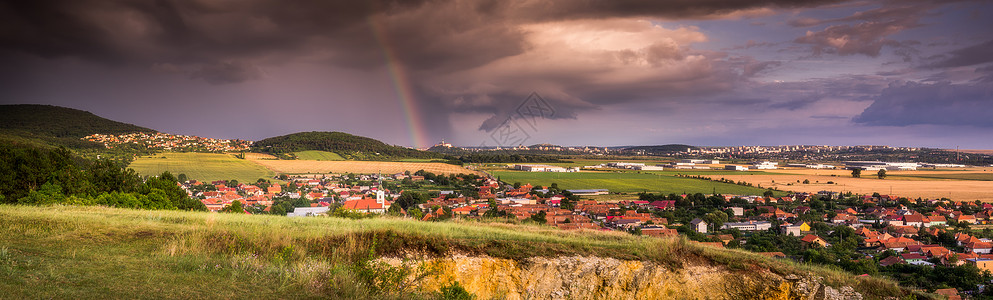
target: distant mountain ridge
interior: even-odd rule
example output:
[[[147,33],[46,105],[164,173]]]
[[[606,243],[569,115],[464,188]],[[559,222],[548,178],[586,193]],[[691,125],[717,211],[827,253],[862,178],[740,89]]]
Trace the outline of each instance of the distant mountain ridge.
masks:
[[[252,147],[253,151],[279,155],[302,151],[315,150],[333,152],[347,159],[374,160],[402,158],[441,159],[445,157],[443,154],[390,145],[375,139],[339,132],[325,132],[314,131],[310,132],[303,132],[268,138],[255,142]]]
[[[98,133],[103,134],[122,134],[143,132],[155,134],[155,130],[131,124],[110,120],[82,110],[49,105],[25,104],[16,104],[14,105],[0,105],[0,136],[9,140],[13,140],[44,144],[54,146],[64,146],[76,148],[88,148],[102,146],[96,143],[80,140],[85,136]]]

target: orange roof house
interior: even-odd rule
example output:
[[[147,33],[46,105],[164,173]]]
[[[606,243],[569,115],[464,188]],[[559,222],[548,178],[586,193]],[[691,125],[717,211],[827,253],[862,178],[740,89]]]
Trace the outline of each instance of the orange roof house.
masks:
[[[352,210],[361,212],[384,213],[390,208],[391,204],[388,200],[381,203],[375,199],[365,198],[363,199],[355,200],[351,200],[345,201],[341,208],[348,210]]]
[[[803,238],[801,240],[802,243],[807,246],[811,246],[814,245],[822,247],[826,247],[829,245],[828,244],[824,239],[812,234],[808,234]]]

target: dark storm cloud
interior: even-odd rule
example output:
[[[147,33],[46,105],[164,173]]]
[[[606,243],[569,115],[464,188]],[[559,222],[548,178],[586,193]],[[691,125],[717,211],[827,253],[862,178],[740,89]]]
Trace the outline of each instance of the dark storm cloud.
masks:
[[[330,46],[339,63],[358,62],[370,63],[380,55],[374,51],[375,41],[369,33],[368,18],[373,15],[383,15],[388,37],[400,48],[405,49],[401,56],[408,65],[424,68],[433,68],[467,56],[488,60],[519,53],[522,49],[520,34],[508,25],[538,21],[635,16],[669,17],[677,19],[710,17],[750,8],[810,6],[830,1],[675,1],[657,2],[635,1],[427,1],[414,0],[348,1],[295,1],[290,5],[283,1],[267,0],[223,1],[202,1],[86,0],[74,1],[41,0],[37,1],[3,1],[0,5],[0,17],[5,21],[0,36],[0,47],[18,50],[45,57],[77,57],[111,63],[216,63],[225,59],[258,56],[279,52],[286,54],[315,51],[312,47]],[[481,63],[470,58],[469,66]]]
[[[793,27],[808,27],[826,24],[843,23],[829,26],[819,31],[807,31],[806,35],[796,38],[793,42],[812,45],[814,55],[826,54],[849,55],[861,54],[876,58],[884,46],[894,47],[898,48],[897,54],[907,61],[911,60],[916,51],[912,46],[920,43],[913,41],[902,41],[892,40],[887,37],[908,29],[924,26],[918,21],[939,5],[922,1],[910,1],[908,2],[887,2],[878,8],[857,12],[849,16],[835,19],[819,19],[807,17],[796,18],[786,22]]]
[[[191,73],[190,77],[196,79],[202,79],[212,84],[225,84],[236,83],[254,79],[258,79],[262,77],[262,71],[257,67],[250,64],[239,62],[221,62],[216,64],[202,66],[200,69]]]
[[[768,100],[763,107],[769,109],[795,111],[807,108],[823,101],[869,101],[875,99],[881,90],[887,86],[884,78],[879,76],[853,75],[848,75],[835,78],[822,78],[796,82],[772,83],[751,83],[748,87],[740,89],[737,93]]]
[[[750,58],[726,52],[696,50],[694,44],[708,42],[707,32],[696,27],[661,24],[654,21],[730,19],[772,9],[814,7],[838,1],[765,0],[590,1],[582,0],[530,1],[413,0],[409,1],[279,1],[273,0],[213,1],[89,0],[67,1],[0,1],[0,57],[12,53],[51,59],[78,59],[114,67],[166,72],[228,87],[251,80],[266,80],[269,67],[296,63],[332,69],[380,70],[389,58],[405,71],[430,130],[444,132],[450,113],[492,113],[480,122],[480,129],[489,130],[501,124],[530,93],[537,92],[557,109],[553,118],[570,119],[605,106],[653,103],[725,104],[800,111],[833,97],[859,101],[873,99],[882,87],[878,78],[856,78],[809,80],[793,84],[769,84],[756,82],[756,76],[768,74],[788,63]],[[913,47],[905,41],[890,40],[891,35],[920,25],[918,20],[933,7],[888,3],[881,8],[837,19],[795,19],[789,23],[796,26],[829,25],[794,40],[821,53],[879,55],[883,47]],[[0,72],[0,79],[33,72],[30,64],[18,64]],[[742,49],[775,45],[761,41],[750,41]],[[912,48],[906,48],[906,56],[916,55]],[[286,102],[294,98],[287,92]]]
[[[986,127],[993,128],[993,93],[993,88],[989,85],[972,85],[954,84],[946,82],[936,83],[923,83],[908,82],[904,83],[894,83],[882,91],[878,99],[863,112],[852,120],[857,123],[874,126],[903,126],[923,124]]]
[[[943,68],[969,66],[993,62],[993,39],[985,42],[971,46],[951,51],[949,53],[935,57],[938,61],[925,65],[926,68]]]

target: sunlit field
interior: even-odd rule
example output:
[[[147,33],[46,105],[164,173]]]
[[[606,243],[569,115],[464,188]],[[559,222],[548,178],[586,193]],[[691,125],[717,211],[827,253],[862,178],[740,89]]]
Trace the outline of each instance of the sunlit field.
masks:
[[[175,152],[165,152],[150,156],[138,157],[129,166],[141,175],[152,176],[158,175],[165,171],[170,171],[173,175],[186,174],[188,178],[208,182],[218,180],[237,180],[241,182],[254,182],[260,178],[270,180],[276,173],[248,160],[235,158],[233,154],[197,153],[185,152],[181,153]]]

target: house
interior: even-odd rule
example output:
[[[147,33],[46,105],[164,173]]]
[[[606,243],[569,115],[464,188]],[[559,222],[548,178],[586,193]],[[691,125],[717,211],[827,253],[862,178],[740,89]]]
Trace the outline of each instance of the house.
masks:
[[[931,221],[930,222],[927,226],[931,227],[932,226],[942,226],[946,225],[947,222],[945,217],[943,216],[937,215],[939,216],[930,216],[927,218]]]
[[[654,201],[649,204],[651,206],[659,210],[668,210],[675,209],[675,202],[677,201],[672,200],[669,200],[665,201]]]
[[[471,206],[462,206],[464,207],[460,207],[452,209],[453,214],[458,215],[464,215],[462,216],[468,215],[473,211],[477,209]]]
[[[811,229],[809,225],[803,221],[801,221],[791,225],[788,224],[781,227],[781,233],[785,235],[801,236],[803,232],[809,232]]]
[[[801,239],[801,243],[806,246],[809,247],[814,246],[823,247],[827,247],[829,244],[823,239],[818,236],[810,234],[807,235]]]
[[[694,218],[690,223],[693,229],[696,231],[700,233],[707,233],[707,229],[708,223],[703,220],[699,218]]]
[[[729,223],[726,223],[720,228],[725,229],[737,229],[743,231],[757,231],[768,230],[772,226],[770,222],[758,221],[750,221],[748,222],[743,222],[737,223],[733,222]]]
[[[891,266],[892,265],[905,263],[905,262],[901,257],[895,256],[890,256],[879,261],[879,265],[883,267]]]
[[[980,254],[990,254],[993,249],[993,244],[986,242],[973,242],[965,245],[965,251]]]
[[[975,266],[979,269],[993,272],[993,259],[987,258],[971,258],[965,260],[967,264]]]
[[[737,217],[739,216],[743,216],[744,212],[744,208],[740,207],[730,207],[729,209],[732,211],[733,215]]]
[[[385,200],[385,192],[381,191],[377,191],[375,199],[365,198],[353,200],[348,200],[343,203],[341,209],[350,210],[361,212],[374,213],[386,213],[391,206],[391,202]]]
[[[955,221],[960,223],[962,222],[966,222],[971,224],[975,224],[977,223],[976,219],[974,215],[960,214],[954,218]]]
[[[922,227],[923,226],[930,225],[930,220],[926,220],[928,219],[922,215],[918,214],[914,214],[912,215],[907,215],[903,216],[903,220],[904,226]]]
[[[916,253],[905,253],[900,255],[903,260],[908,263],[912,263],[916,262],[923,261],[927,258],[923,255]]]
[[[903,237],[888,238],[890,239],[881,240],[881,243],[885,249],[889,249],[898,252],[902,252],[906,250],[909,245],[920,245],[920,242],[914,240],[909,238]]]

